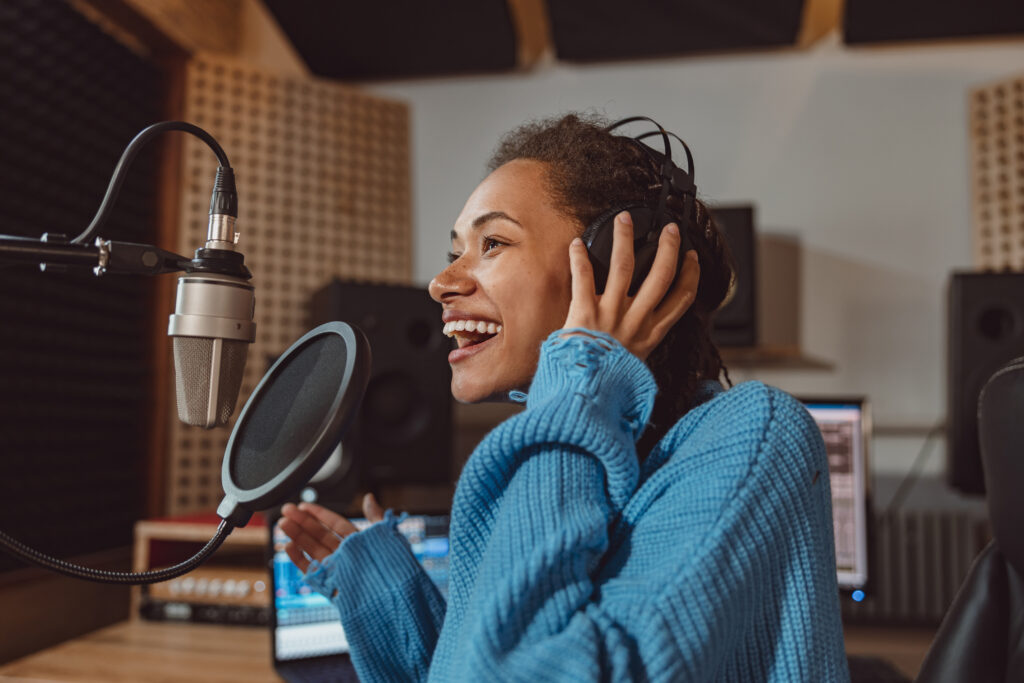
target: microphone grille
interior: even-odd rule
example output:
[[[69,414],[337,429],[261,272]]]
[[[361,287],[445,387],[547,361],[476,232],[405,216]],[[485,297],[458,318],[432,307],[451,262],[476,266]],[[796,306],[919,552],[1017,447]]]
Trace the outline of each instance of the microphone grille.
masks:
[[[233,412],[243,378],[249,342],[241,340],[216,340],[212,338],[175,336],[173,340],[177,404],[179,419],[189,425],[208,427],[226,424]],[[215,379],[211,377],[214,364],[215,341],[220,341],[219,375]],[[216,421],[211,425],[207,420],[212,385],[213,387]]]

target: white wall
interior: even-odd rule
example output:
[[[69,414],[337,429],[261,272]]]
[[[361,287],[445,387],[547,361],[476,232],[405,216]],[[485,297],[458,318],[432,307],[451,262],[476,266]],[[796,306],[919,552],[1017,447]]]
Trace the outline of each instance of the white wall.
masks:
[[[646,113],[682,136],[694,152],[699,192],[710,202],[754,202],[760,231],[797,234],[804,244],[802,312],[804,350],[835,363],[835,371],[734,371],[734,380],[761,379],[795,393],[865,393],[872,398],[880,433],[875,442],[875,471],[904,472],[922,443],[925,429],[943,418],[945,389],[945,286],[951,269],[971,268],[967,110],[968,88],[1024,71],[1024,41],[847,49],[832,35],[812,49],[589,66],[554,64],[523,74],[436,79],[370,84],[371,90],[412,104],[415,281],[425,284],[444,264],[448,233],[467,196],[484,175],[484,164],[500,134],[525,120],[576,109],[594,109],[610,117]],[[927,469],[940,471],[943,454],[938,448]],[[887,427],[911,426],[911,434],[896,437]]]

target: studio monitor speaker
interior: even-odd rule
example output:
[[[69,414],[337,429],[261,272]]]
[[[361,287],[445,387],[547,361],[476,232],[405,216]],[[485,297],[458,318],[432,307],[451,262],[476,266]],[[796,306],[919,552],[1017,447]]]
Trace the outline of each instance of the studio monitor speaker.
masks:
[[[752,205],[710,207],[716,225],[725,237],[734,258],[736,269],[735,285],[727,300],[714,316],[713,322],[712,337],[716,345],[724,347],[752,347],[758,344],[757,332],[756,249],[755,213]]]
[[[343,457],[338,461],[342,467],[356,467],[362,486],[373,487],[383,484],[435,484],[451,482],[452,418],[452,399],[450,391],[450,370],[446,358],[451,345],[442,332],[441,309],[425,290],[413,287],[334,280],[314,295],[311,309],[313,326],[336,319],[354,325],[365,333],[370,343],[372,358],[371,376],[357,419],[342,445]]]
[[[979,446],[978,419],[978,400],[981,389],[992,374],[1007,362],[1024,354],[1024,273],[978,273],[954,273],[949,286],[948,341],[947,477],[951,486],[965,493],[981,494],[986,492]]]

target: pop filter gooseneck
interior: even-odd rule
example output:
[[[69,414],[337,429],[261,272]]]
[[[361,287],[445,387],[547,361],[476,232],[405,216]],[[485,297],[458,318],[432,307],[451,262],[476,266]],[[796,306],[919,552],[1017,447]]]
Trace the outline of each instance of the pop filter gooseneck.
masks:
[[[0,546],[18,558],[71,577],[112,584],[146,584],[169,580],[191,571],[216,551],[233,529],[245,525],[255,511],[266,509],[293,496],[314,476],[340,442],[356,414],[370,376],[371,356],[368,342],[361,331],[341,322],[329,322],[305,334],[276,361],[247,400],[232,431],[223,460],[222,484],[226,494],[217,511],[222,520],[213,538],[192,558],[169,568],[139,573],[115,572],[84,567],[45,555],[0,532]]]

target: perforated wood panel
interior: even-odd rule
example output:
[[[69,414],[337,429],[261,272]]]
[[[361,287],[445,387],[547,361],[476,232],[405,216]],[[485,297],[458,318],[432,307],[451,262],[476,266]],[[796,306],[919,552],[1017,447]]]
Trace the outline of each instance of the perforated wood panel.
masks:
[[[974,236],[974,264],[981,269],[1024,269],[1024,76],[974,89],[969,96],[972,173],[972,224]]]
[[[185,119],[209,131],[224,148],[236,172],[239,197],[238,246],[255,278],[257,339],[251,347],[235,416],[272,361],[307,330],[310,294],[335,277],[390,283],[409,283],[411,275],[408,107],[403,103],[382,99],[330,81],[282,76],[218,58],[201,55],[188,64]],[[221,499],[220,463],[235,418],[227,426],[209,431],[181,424],[171,399],[167,514],[179,514],[212,509]],[[216,159],[205,143],[189,137],[184,148],[179,253],[190,254],[204,242]]]

